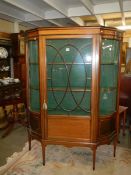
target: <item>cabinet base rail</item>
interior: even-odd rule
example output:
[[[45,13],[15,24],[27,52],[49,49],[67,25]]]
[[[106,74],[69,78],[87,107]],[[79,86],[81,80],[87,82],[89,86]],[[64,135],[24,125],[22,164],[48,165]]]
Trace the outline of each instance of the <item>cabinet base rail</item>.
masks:
[[[61,141],[55,140],[57,141],[51,140],[43,140],[38,138],[38,136],[32,135],[30,130],[29,128],[27,129],[28,133],[28,138],[29,146],[29,150],[31,150],[31,141],[34,139],[36,139],[40,141],[41,143],[42,149],[43,165],[44,166],[46,162],[45,163],[46,147],[48,145],[52,145],[50,144],[57,145],[62,145],[68,147],[79,146],[83,147],[87,147],[91,148],[92,152],[93,152],[92,157],[92,169],[95,170],[96,158],[96,151],[98,146],[105,144],[110,144],[112,140],[113,142],[113,155],[115,158],[116,153],[117,139],[118,141],[117,136],[116,134],[110,138],[110,141],[109,139],[105,139],[105,141],[102,140],[102,143],[101,141],[96,143],[84,142],[75,142]]]

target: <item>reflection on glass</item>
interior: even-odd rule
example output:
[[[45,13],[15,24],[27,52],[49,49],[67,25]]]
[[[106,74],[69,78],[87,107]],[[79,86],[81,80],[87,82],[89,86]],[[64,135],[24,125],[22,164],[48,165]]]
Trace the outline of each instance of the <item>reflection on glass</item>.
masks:
[[[116,110],[116,103],[117,93],[117,89],[118,83],[117,85],[118,77],[118,72],[119,54],[119,42],[116,40],[107,39],[103,39],[102,42],[101,60],[101,69],[100,76],[101,74],[100,81],[100,89],[101,87],[100,96],[100,105],[99,107],[100,115],[106,115],[114,113]]]
[[[116,64],[118,63],[119,51],[119,41],[115,40],[107,39],[103,39],[102,44],[102,53],[101,62],[102,64],[107,63],[116,63]]]

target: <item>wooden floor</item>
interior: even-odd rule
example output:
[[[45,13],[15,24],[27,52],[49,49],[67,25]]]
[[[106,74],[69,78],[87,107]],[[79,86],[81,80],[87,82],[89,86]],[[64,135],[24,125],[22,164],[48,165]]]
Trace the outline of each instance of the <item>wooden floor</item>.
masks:
[[[25,128],[22,126],[21,125],[17,125],[13,130],[7,137],[3,138],[0,137],[0,166],[4,165],[6,162],[6,158],[11,156],[14,152],[20,152],[24,146],[28,139],[27,138],[27,133],[26,128]],[[126,129],[126,134],[124,137],[122,134],[122,130],[120,133],[119,139],[120,143],[118,145],[123,147],[130,148],[131,148],[131,132],[130,134],[129,129]],[[0,136],[2,135],[2,131],[0,131]]]

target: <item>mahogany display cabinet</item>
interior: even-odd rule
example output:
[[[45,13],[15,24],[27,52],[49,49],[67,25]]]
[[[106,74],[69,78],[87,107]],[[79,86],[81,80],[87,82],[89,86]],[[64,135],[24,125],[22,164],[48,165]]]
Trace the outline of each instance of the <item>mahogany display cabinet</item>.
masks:
[[[71,147],[74,146],[79,146],[90,147],[93,151],[93,169],[95,169],[95,164],[96,150],[97,146],[104,144],[108,144],[112,141],[114,141],[114,156],[115,154],[117,139],[117,131],[119,120],[118,115],[119,85],[120,63],[120,56],[122,33],[114,28],[96,27],[72,27],[68,28],[40,28],[27,31],[26,43],[27,73],[27,102],[29,118],[29,148],[31,148],[31,139],[35,138],[41,141],[43,153],[43,164],[45,164],[45,149],[48,144],[57,144]]]

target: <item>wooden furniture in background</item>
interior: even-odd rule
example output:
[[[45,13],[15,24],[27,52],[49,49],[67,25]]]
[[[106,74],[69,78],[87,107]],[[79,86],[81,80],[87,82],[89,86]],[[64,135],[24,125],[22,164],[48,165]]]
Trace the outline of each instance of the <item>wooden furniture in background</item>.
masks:
[[[1,80],[3,80],[3,79],[11,76],[11,71],[13,71],[12,67],[11,69],[12,64],[11,66],[11,61],[12,47],[11,38],[10,34],[2,32],[0,32],[0,51],[1,49],[0,56],[0,85],[2,84]],[[6,127],[7,123],[7,121],[6,121],[4,113],[2,108],[1,107],[0,123],[0,127],[1,129],[5,127]],[[3,95],[0,91],[0,100],[2,99]],[[5,53],[3,52],[4,50],[2,52],[2,48],[5,49],[6,52]]]
[[[105,144],[109,144],[113,139],[114,143],[114,157],[115,153],[117,140],[117,136],[119,129],[118,122],[119,124],[119,83],[120,61],[119,54],[120,56],[120,46],[122,34],[113,28],[97,27],[78,27],[74,28],[43,28],[31,30],[27,32],[27,77],[28,81],[27,96],[27,104],[29,116],[29,120],[30,128],[29,127],[30,137],[29,144],[31,149],[31,139],[36,138],[42,142],[43,164],[45,164],[45,149],[47,144],[57,144],[69,146],[85,146],[90,147],[93,151],[93,169],[95,169],[96,148],[100,145]]]
[[[22,93],[22,88],[21,83],[10,83],[7,85],[1,85],[0,88],[0,106],[3,107],[3,108],[5,112],[5,117],[8,123],[8,126],[5,131],[3,135],[1,136],[3,137],[7,136],[11,131],[13,129],[14,125],[18,119],[18,104],[23,103],[24,103],[24,101]],[[8,106],[12,106],[12,110],[11,108],[8,114],[6,109]]]
[[[128,42],[122,42],[122,48],[121,61],[121,72],[125,72],[126,62],[127,50],[128,46]]]
[[[15,123],[15,116],[17,109],[17,105],[20,103],[24,103],[26,106],[26,74],[25,57],[24,38],[24,34],[23,32],[18,34],[17,33],[13,34],[11,34],[0,32],[0,51],[1,49],[1,48],[5,48],[7,52],[7,57],[1,57],[6,53],[0,52],[0,106],[2,106],[4,110],[5,109],[7,105],[13,105],[12,118],[11,116],[9,122],[8,120],[9,126],[9,128],[7,130],[7,134],[9,130],[14,123]],[[7,117],[6,112],[4,116],[3,113],[1,118],[0,116],[0,128],[5,127],[7,127],[4,125],[7,125],[7,121],[8,115]],[[19,79],[18,82],[19,80],[21,81],[17,83],[14,81],[14,77]],[[10,81],[12,82],[7,82]]]
[[[131,75],[129,74],[121,74],[120,79],[120,104],[121,106],[125,106],[128,107],[127,113],[131,118]]]
[[[19,32],[21,33],[13,33],[11,34],[12,44],[13,48],[11,49],[13,50],[12,55],[14,59],[14,77],[19,78],[22,84],[23,94],[24,99],[25,99],[24,101],[26,101],[26,64],[25,53],[25,33],[23,32]]]
[[[131,74],[121,74],[120,79],[120,100],[119,104],[122,106],[124,106],[128,107],[127,112],[128,121],[129,125],[129,128],[131,128]]]
[[[126,123],[126,115],[128,107],[123,106],[119,106],[119,117],[120,125],[118,126],[121,126],[121,118],[122,120],[122,126],[123,136],[125,136],[125,132],[126,126],[125,127]],[[120,129],[119,128],[119,130],[120,130]]]
[[[127,54],[128,42],[123,42],[122,45],[122,49],[121,60],[121,64],[127,65],[126,64],[126,60]]]
[[[126,65],[129,61],[130,59],[131,61],[131,48],[129,46],[126,50]]]
[[[8,54],[7,57],[8,58],[1,58],[1,54],[3,53],[0,53],[0,79],[7,78],[5,77],[10,77],[11,75],[11,59],[10,61],[12,54],[12,45],[11,38],[10,34],[6,33],[0,32],[0,47],[2,47],[6,49]]]

